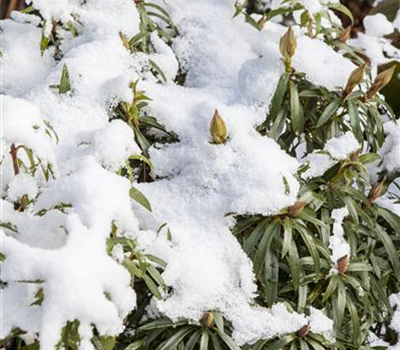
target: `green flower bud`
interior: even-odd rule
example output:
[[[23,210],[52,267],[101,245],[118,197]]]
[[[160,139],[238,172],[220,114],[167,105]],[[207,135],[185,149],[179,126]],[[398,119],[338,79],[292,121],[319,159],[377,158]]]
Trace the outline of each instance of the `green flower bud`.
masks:
[[[217,109],[216,108],[214,115],[210,124],[210,133],[212,140],[215,144],[220,144],[225,142],[227,137],[227,129],[224,121],[219,114]]]
[[[214,324],[214,314],[213,316],[212,312],[205,312],[200,322],[205,328],[211,328]]]
[[[287,72],[289,69],[290,71],[291,59],[294,55],[297,47],[297,40],[292,29],[292,27],[289,27],[286,33],[281,37],[279,45],[279,48],[282,55],[283,56]]]

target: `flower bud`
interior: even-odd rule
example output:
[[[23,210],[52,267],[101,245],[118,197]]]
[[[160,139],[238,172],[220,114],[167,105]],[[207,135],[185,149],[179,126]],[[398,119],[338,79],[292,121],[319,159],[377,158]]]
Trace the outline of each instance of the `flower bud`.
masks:
[[[338,40],[339,42],[343,43],[347,42],[347,41],[350,37],[351,32],[352,28],[352,26],[350,25],[339,35]]]
[[[260,31],[263,29],[267,21],[267,17],[264,15],[258,20],[257,24]]]
[[[299,201],[297,202],[291,206],[288,207],[288,215],[292,217],[298,217],[303,211],[307,203],[302,201]]]
[[[310,330],[310,326],[307,324],[303,326],[296,332],[297,336],[303,338],[307,336]]]
[[[352,71],[347,81],[346,87],[343,91],[343,97],[345,97],[350,94],[353,90],[362,80],[364,76],[365,71],[366,63],[363,64]]]
[[[200,322],[203,326],[207,328],[211,328],[214,324],[214,314],[213,316],[212,312],[205,312]]]
[[[369,100],[370,99],[378,92],[386,86],[390,81],[396,68],[396,65],[393,65],[393,66],[379,73],[375,80],[373,84],[367,92],[365,96],[365,100]]]
[[[290,67],[291,58],[294,56],[297,46],[297,40],[294,34],[292,27],[289,27],[286,33],[282,36],[280,40],[279,47],[281,53],[283,57],[285,62],[286,68]]]
[[[349,259],[348,255],[345,255],[337,260],[337,267],[339,274],[344,275],[346,272],[348,268],[349,263]]]
[[[368,199],[370,203],[372,203],[381,196],[383,191],[385,187],[385,180],[382,180],[382,181],[372,187],[368,195]]]
[[[225,123],[219,114],[217,109],[216,108],[214,115],[210,124],[210,134],[214,143],[216,144],[220,144],[225,142],[227,137],[227,129]]]

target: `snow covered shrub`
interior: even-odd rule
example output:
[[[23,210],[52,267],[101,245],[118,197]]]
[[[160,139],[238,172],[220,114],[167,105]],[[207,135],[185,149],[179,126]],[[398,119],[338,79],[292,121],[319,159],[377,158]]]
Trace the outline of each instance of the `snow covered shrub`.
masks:
[[[351,12],[337,1],[313,0],[266,1],[186,0],[144,2],[140,0],[33,0],[23,12],[14,12],[11,20],[2,21],[1,61],[3,72],[1,103],[3,129],[1,141],[2,200],[1,211],[1,310],[0,345],[7,350],[113,350],[165,350],[362,349],[399,347],[400,229],[398,179],[400,171],[400,129],[398,118],[380,92],[394,75],[391,66],[379,67],[399,57],[399,52],[386,36],[398,28],[379,14],[365,18],[366,32],[353,39],[337,16],[338,11],[351,18]]]

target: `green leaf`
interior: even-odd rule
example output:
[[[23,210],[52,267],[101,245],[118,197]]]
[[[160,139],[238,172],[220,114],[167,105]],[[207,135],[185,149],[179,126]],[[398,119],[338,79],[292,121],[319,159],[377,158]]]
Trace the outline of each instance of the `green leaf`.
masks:
[[[271,120],[275,120],[279,110],[282,104],[285,94],[287,90],[289,78],[289,74],[288,73],[284,73],[281,77],[278,84],[277,88],[271,102],[269,113],[269,117]]]
[[[143,331],[152,331],[158,329],[174,327],[176,327],[187,324],[187,320],[181,321],[175,322],[175,323],[169,319],[165,318],[163,319],[158,319],[149,323],[143,325],[139,327],[138,331],[142,332]]]
[[[265,262],[264,271],[265,295],[268,306],[270,307],[274,304],[277,294],[278,290],[279,274],[279,260],[277,255],[275,251],[270,247],[267,254]]]
[[[263,236],[260,241],[259,246],[255,254],[253,264],[254,262],[254,271],[257,278],[259,278],[261,274],[266,258],[269,248],[273,239],[277,234],[280,228],[280,226],[276,221],[272,221],[266,228]]]
[[[352,100],[348,100],[347,103],[348,113],[350,118],[350,122],[352,129],[353,132],[355,136],[360,143],[364,140],[363,134],[362,132],[360,119],[357,107],[354,101]]]
[[[138,350],[143,348],[145,343],[145,341],[143,340],[138,340],[130,344],[125,348],[123,349],[126,350]]]
[[[204,329],[202,333],[200,341],[200,345],[199,350],[208,350],[209,336],[209,331],[206,329]]]
[[[341,12],[346,15],[350,19],[352,23],[354,23],[354,19],[352,14],[350,10],[345,6],[339,3],[332,3],[328,4],[328,7],[334,10]]]
[[[290,100],[291,118],[293,131],[298,135],[300,135],[303,131],[304,120],[303,115],[303,110],[301,106],[297,87],[292,81],[289,81]]]
[[[375,153],[366,153],[368,154],[364,154],[358,157],[358,161],[365,165],[372,163],[382,158],[377,154]]]
[[[229,348],[231,350],[241,350],[239,346],[234,342],[232,338],[225,333],[220,331],[218,328],[217,331],[220,337],[225,343]]]
[[[157,63],[150,59],[149,62],[150,66],[158,73],[164,82],[168,81],[167,80],[167,79],[164,73],[161,68],[157,65]]]
[[[295,336],[293,335],[289,335],[277,340],[268,346],[267,350],[278,350],[283,349],[283,347],[291,342],[295,339]]]
[[[67,68],[66,64],[64,64],[62,70],[62,72],[60,82],[58,89],[60,94],[62,94],[66,93],[71,90],[68,68]]]
[[[339,107],[341,103],[341,101],[338,97],[338,99],[333,100],[325,109],[324,111],[318,120],[316,127],[318,128],[325,124],[337,110]]]
[[[189,327],[184,327],[180,329],[167,340],[160,345],[158,346],[156,350],[172,350],[176,348],[183,340],[183,339],[195,329],[195,327],[191,326],[187,326]]]
[[[214,348],[214,350],[223,350],[223,348],[219,340],[216,336],[215,334],[211,333],[210,334],[211,338]]]
[[[262,220],[245,240],[243,246],[243,250],[250,256],[252,252],[257,243],[260,239],[265,230],[265,229],[269,223],[269,220]]]
[[[43,20],[42,23],[42,32],[40,46],[41,55],[43,55],[49,43],[49,37],[45,35],[46,31],[46,27],[47,23],[46,20]]]
[[[143,193],[137,189],[133,187],[132,187],[129,192],[130,197],[134,200],[140,204],[149,211],[151,212],[152,210],[150,203]]]
[[[144,278],[143,279],[150,291],[157,299],[161,300],[162,298],[160,291],[159,291],[157,286],[155,283],[148,275],[144,274],[142,278]]]
[[[354,344],[358,347],[361,345],[360,342],[360,325],[359,318],[356,306],[354,304],[351,299],[349,294],[347,294],[346,300],[346,304],[350,314],[350,316],[352,327],[352,332],[351,332]]]
[[[300,350],[309,350],[309,347],[307,343],[304,339],[299,339],[300,345]]]
[[[306,245],[314,262],[314,265],[316,274],[320,274],[320,259],[318,250],[315,241],[315,237],[310,234],[307,230],[306,228],[299,224],[294,227],[300,232],[302,238]]]
[[[224,321],[221,312],[217,311],[213,311],[212,314],[214,315],[214,319],[216,324],[218,328],[221,332],[224,332]]]
[[[380,240],[383,244],[388,254],[389,261],[391,262],[393,268],[393,272],[399,282],[400,282],[400,261],[396,251],[396,249],[391,239],[384,229],[381,226],[377,225],[377,226],[374,230],[374,231],[379,238]]]
[[[154,266],[150,265],[148,265],[147,270],[152,278],[161,286],[166,286],[165,282],[162,277],[158,271]]]
[[[93,342],[97,350],[112,350],[114,347],[116,342],[116,338],[112,336],[98,336],[100,337],[95,337],[93,338]]]
[[[186,344],[184,350],[193,350],[200,336],[202,331],[201,330],[197,330],[199,331],[194,332],[189,339]]]
[[[282,250],[281,255],[282,259],[284,258],[289,251],[291,246],[292,240],[292,228],[291,223],[289,218],[285,218],[283,224],[284,230],[284,234]]]
[[[338,280],[338,290],[336,302],[336,308],[334,309],[335,313],[335,324],[337,331],[341,327],[343,320],[346,303],[346,290],[345,286],[342,281]]]

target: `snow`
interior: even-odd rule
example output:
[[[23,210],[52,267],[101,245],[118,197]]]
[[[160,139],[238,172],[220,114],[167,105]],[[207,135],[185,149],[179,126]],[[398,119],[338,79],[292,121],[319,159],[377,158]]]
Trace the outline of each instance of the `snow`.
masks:
[[[330,168],[336,163],[328,154],[324,153],[312,153],[307,156],[304,163],[308,162],[309,166],[306,171],[302,174],[302,178],[306,180],[308,179],[317,177],[322,175]]]
[[[13,224],[18,233],[5,228],[1,235],[2,249],[7,258],[2,266],[2,278],[9,284],[3,291],[3,337],[14,327],[19,327],[32,335],[39,332],[42,350],[52,350],[65,322],[80,319],[81,349],[91,349],[92,325],[103,335],[116,335],[123,331],[123,318],[135,308],[135,294],[130,285],[130,276],[121,264],[123,250],[117,245],[110,256],[105,252],[112,222],[118,227],[118,234],[137,240],[140,248],[165,260],[167,264],[163,277],[172,291],[161,300],[153,301],[155,313],[174,319],[187,318],[195,322],[208,310],[219,309],[233,325],[233,337],[239,345],[294,332],[310,321],[314,331],[329,337],[330,321],[315,309],[309,319],[304,315],[291,312],[280,302],[269,309],[255,306],[256,287],[251,262],[230,230],[234,223],[232,214],[271,215],[294,203],[297,199],[299,184],[295,177],[299,162],[287,154],[272,140],[257,133],[254,128],[263,121],[283,69],[278,48],[279,39],[286,28],[269,22],[259,33],[240,19],[232,19],[233,1],[178,0],[166,6],[180,32],[170,48],[154,34],[151,39],[156,52],[148,55],[142,53],[132,54],[123,46],[119,36],[120,31],[129,38],[138,33],[139,15],[131,0],[99,1],[34,0],[33,4],[47,20],[72,21],[80,34],[75,38],[60,28],[62,59],[55,62],[51,46],[41,56],[39,51],[41,31],[34,23],[21,23],[9,20],[3,21],[3,64],[4,69],[2,105],[4,131],[2,135],[3,185],[9,197],[1,203],[2,219]],[[149,151],[154,168],[153,182],[134,184],[150,199],[152,214],[129,198],[131,181],[115,174],[130,156],[140,154],[131,129],[121,120],[109,121],[110,107],[121,101],[132,101],[132,92],[128,84],[140,78],[139,85],[152,99],[146,111],[179,137],[179,142],[155,145]],[[310,39],[299,33],[298,48],[293,61],[294,68],[304,72],[313,83],[331,89],[343,86],[355,66],[319,39]],[[55,179],[45,180],[38,169],[34,177],[24,173],[15,177],[8,152],[12,143],[29,147],[44,164],[53,164]],[[216,107],[229,130],[226,144],[210,144],[209,125]],[[333,159],[342,159],[358,147],[348,134],[338,142],[331,141],[327,150]],[[64,63],[68,68],[72,90],[63,96],[48,86],[58,84]],[[165,72],[168,81],[161,84],[149,73],[148,60],[153,59]],[[23,194],[34,200],[25,212],[15,212],[11,202]],[[179,63],[187,73],[184,87],[174,84]],[[172,241],[156,233],[162,223],[167,223],[172,233]],[[39,287],[43,287],[45,298],[42,305],[30,306]],[[47,121],[54,127],[59,139],[47,136]],[[313,155],[328,167],[333,160],[321,155]],[[340,240],[341,219],[334,226],[335,237]],[[319,3],[307,1],[304,6],[315,12]],[[21,280],[42,280],[43,284],[20,283]],[[69,205],[63,212],[55,209],[58,204]]]
[[[388,122],[384,124],[384,130],[386,135],[385,141],[383,145],[379,151],[380,156],[383,158],[383,162],[382,169],[386,170],[390,173],[394,172],[400,169],[400,156],[399,158],[400,150],[400,124],[393,122]]]
[[[334,90],[340,87],[344,87],[350,74],[356,67],[351,61],[345,58],[340,54],[336,52],[330,47],[318,39],[312,39],[306,36],[302,36],[298,38],[298,47],[293,60],[293,65],[296,70],[306,73],[308,79],[314,84],[318,86],[323,86],[330,90]],[[309,56],[311,52],[313,56]]]
[[[308,154],[304,160],[304,163],[309,165],[306,171],[302,174],[302,178],[306,180],[314,177],[322,176],[325,172],[339,161],[342,160],[348,159],[350,155],[360,149],[360,146],[353,133],[349,131],[338,137],[329,139],[326,143],[322,151],[315,151],[314,153]]]
[[[323,335],[326,339],[330,341],[334,341],[333,321],[329,318],[320,310],[310,307],[310,315],[308,316],[309,324],[311,332]]]
[[[38,189],[36,183],[32,177],[25,174],[21,173],[14,177],[14,178],[9,184],[7,196],[10,201],[14,202],[21,198],[22,196],[26,195],[30,199],[35,198],[38,192]]]
[[[387,19],[385,15],[378,13],[378,14],[366,16],[363,21],[363,23],[365,27],[365,31],[366,35],[376,37],[381,37],[390,34],[394,31],[393,24]]]
[[[333,210],[331,216],[334,220],[333,229],[333,234],[329,238],[329,249],[332,251],[331,258],[332,263],[336,266],[337,261],[341,258],[346,256],[350,256],[350,247],[345,240],[344,234],[344,230],[342,224],[345,217],[349,215],[348,209],[345,207]],[[336,267],[333,269],[336,270]]]
[[[342,135],[336,138],[333,138],[327,141],[324,148],[330,155],[333,159],[338,160],[343,160],[349,158],[350,155],[358,150],[359,150],[360,146],[353,133],[349,131]]]

